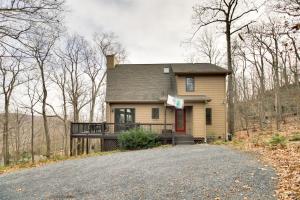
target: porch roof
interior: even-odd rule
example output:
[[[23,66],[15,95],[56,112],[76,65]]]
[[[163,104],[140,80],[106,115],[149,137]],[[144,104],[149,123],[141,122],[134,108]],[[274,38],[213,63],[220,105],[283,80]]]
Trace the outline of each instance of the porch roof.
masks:
[[[190,103],[197,102],[207,102],[211,101],[211,98],[207,97],[209,96],[203,95],[191,95],[187,96],[177,95],[179,96],[175,96],[184,100],[184,102]],[[167,96],[163,96],[165,97],[161,97],[162,102],[163,101],[167,101]]]
[[[172,65],[172,68],[174,73],[180,75],[191,74],[195,74],[210,75],[208,74],[215,75],[225,75],[230,74],[230,71],[228,70],[213,64],[207,63],[185,63],[183,64],[178,64]]]

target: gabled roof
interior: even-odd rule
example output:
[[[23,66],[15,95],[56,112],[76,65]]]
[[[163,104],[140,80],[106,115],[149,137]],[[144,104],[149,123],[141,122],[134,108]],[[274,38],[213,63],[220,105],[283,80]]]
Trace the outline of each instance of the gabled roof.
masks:
[[[229,71],[215,65],[202,63],[192,64],[181,64],[122,64],[116,65],[114,69],[107,69],[107,81],[106,102],[128,102],[126,103],[134,102],[138,103],[147,102],[165,102],[163,98],[169,95],[177,96],[175,74],[208,74],[225,75],[229,73]],[[164,73],[164,68],[169,67],[169,73]],[[209,97],[198,97],[202,100],[209,100]]]
[[[107,69],[107,84],[106,101],[109,102],[151,102],[160,101],[160,97],[169,94],[173,95],[176,94],[176,90],[175,77],[171,70],[169,74],[163,73],[164,67],[170,67],[170,65],[162,64],[149,65],[149,64],[123,64],[119,65],[116,65],[115,69]]]

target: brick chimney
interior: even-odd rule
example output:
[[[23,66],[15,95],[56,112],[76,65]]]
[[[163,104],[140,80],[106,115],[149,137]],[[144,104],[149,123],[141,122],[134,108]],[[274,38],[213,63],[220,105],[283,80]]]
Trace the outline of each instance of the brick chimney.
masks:
[[[106,58],[107,69],[114,69],[115,67],[118,63],[117,59],[116,59],[115,55],[107,55]]]

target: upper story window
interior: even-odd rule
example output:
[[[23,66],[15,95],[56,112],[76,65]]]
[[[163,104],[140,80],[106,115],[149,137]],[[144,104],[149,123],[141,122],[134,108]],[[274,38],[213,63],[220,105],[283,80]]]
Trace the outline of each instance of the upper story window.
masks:
[[[186,92],[193,92],[195,89],[195,84],[194,77],[186,77]]]

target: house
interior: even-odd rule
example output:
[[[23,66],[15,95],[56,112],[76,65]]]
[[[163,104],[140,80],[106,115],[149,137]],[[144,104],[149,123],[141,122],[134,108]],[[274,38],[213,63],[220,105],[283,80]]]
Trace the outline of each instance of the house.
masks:
[[[195,141],[208,138],[215,138],[226,139],[226,77],[230,72],[225,69],[215,65],[206,63],[177,63],[155,64],[118,64],[112,54],[107,57],[107,79],[106,102],[106,123],[115,123],[114,132],[120,131],[125,127],[121,124],[139,124],[150,125],[153,131],[160,134],[172,131],[179,135],[189,135],[193,137]],[[184,100],[184,109],[178,109],[167,104],[167,100],[168,94]],[[172,125],[167,128],[166,125]]]

